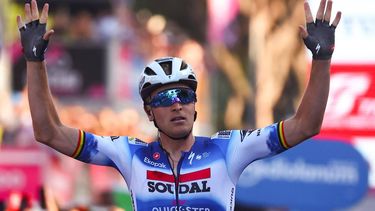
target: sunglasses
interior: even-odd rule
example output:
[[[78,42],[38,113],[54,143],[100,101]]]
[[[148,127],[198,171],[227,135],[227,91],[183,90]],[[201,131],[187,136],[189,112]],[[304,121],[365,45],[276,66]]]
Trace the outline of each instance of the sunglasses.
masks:
[[[186,88],[173,88],[175,89],[170,89],[162,91],[156,94],[151,100],[151,101],[147,104],[153,107],[167,107],[172,105],[175,103],[188,104],[193,102],[197,102],[196,95],[196,94],[193,90]]]

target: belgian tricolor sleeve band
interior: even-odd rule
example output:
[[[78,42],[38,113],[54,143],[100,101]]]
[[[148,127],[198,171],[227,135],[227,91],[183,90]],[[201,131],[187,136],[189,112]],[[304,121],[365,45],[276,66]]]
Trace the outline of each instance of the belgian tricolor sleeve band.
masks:
[[[284,123],[282,120],[280,123],[279,121],[277,128],[278,126],[277,132],[278,130],[278,134],[279,140],[283,148],[287,149],[291,148],[290,147],[287,142],[285,138],[284,129]]]
[[[84,131],[80,130],[79,131],[79,132],[77,144],[76,148],[73,154],[72,155],[73,158],[77,158],[81,153],[83,148],[85,139],[85,135]]]

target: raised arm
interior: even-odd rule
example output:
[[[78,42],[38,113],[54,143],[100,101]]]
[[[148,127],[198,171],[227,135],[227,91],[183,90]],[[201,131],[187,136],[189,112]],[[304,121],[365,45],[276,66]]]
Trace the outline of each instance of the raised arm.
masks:
[[[303,37],[305,45],[311,50],[313,57],[309,81],[303,97],[295,115],[284,122],[284,132],[285,138],[289,146],[294,146],[303,141],[319,133],[320,131],[327,102],[329,90],[330,78],[330,70],[331,58],[334,48],[334,33],[341,17],[341,12],[337,13],[331,25],[330,22],[332,7],[332,0],[321,0],[319,8],[314,22],[309,5],[306,1],[304,5],[307,30],[302,26],[300,28],[301,36]]]
[[[36,0],[32,0],[31,4],[25,4],[25,25],[19,15],[17,18],[17,23],[20,30],[21,40],[22,45],[27,67],[27,83],[29,103],[30,107],[35,139],[40,142],[49,146],[67,155],[72,155],[76,147],[78,138],[78,130],[66,127],[61,122],[56,111],[52,98],[48,83],[47,76],[46,63],[44,60],[44,54],[46,50],[50,36],[53,34],[53,30],[46,32],[46,26],[49,6],[45,3],[40,18],[39,15]]]

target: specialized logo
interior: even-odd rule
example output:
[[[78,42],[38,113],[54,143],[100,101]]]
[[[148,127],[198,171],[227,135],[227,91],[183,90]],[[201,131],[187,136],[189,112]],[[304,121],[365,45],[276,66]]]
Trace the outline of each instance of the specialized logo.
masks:
[[[316,54],[318,54],[320,50],[321,47],[319,43],[318,43],[315,49],[316,50]]]
[[[189,156],[188,155],[189,164],[192,165],[192,161],[193,161],[195,154],[194,152],[191,152]]]
[[[37,50],[35,46],[34,45],[32,50],[34,54],[34,56],[36,56],[37,58],[36,51]]]
[[[210,153],[208,152],[204,152],[201,154],[197,154],[193,152],[191,152],[188,157],[189,163],[191,165],[193,165],[193,160],[196,159],[194,160],[199,160],[209,157]]]
[[[210,153],[211,152],[204,152],[203,154],[202,152],[202,157],[205,158],[209,157]]]
[[[206,179],[211,178],[211,172],[210,168],[205,169],[180,175],[179,180],[180,183],[178,187],[178,194],[196,193],[205,192],[210,192],[210,188]],[[156,171],[151,171],[147,170],[147,179],[152,181],[147,182],[149,192],[154,192],[165,193],[167,192],[171,194],[175,194],[175,177],[171,174],[167,174],[162,172]]]
[[[144,160],[144,162],[151,165],[155,167],[166,168],[166,164],[163,163],[155,162],[151,160],[147,157],[145,157]]]

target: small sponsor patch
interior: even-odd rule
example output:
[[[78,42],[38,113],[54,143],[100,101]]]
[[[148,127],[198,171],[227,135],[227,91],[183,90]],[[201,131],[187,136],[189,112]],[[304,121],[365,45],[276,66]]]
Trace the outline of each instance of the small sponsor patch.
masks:
[[[132,137],[128,137],[128,140],[129,144],[138,145],[146,146],[148,145],[147,143],[142,141],[142,140]]]
[[[155,152],[153,155],[154,160],[159,160],[160,156],[160,153],[159,152]]]
[[[232,132],[232,130],[222,130],[224,131],[220,131],[213,136],[213,138],[226,139],[230,139]]]

